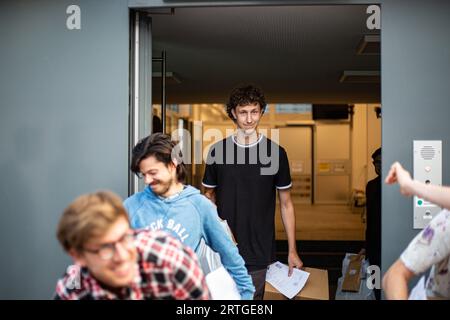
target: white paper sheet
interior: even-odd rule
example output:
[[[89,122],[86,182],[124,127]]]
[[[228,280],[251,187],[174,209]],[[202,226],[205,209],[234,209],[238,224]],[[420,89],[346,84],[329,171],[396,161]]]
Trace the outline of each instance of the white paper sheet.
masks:
[[[267,272],[266,281],[268,282],[281,293],[287,297],[287,298],[291,299],[301,291],[306,283],[310,273],[294,268],[293,273],[289,278],[288,273],[289,267],[281,262],[277,261],[269,266]]]
[[[213,300],[240,300],[241,298],[237,288],[236,284],[233,279],[227,271],[223,266],[207,274],[205,278],[210,293]]]

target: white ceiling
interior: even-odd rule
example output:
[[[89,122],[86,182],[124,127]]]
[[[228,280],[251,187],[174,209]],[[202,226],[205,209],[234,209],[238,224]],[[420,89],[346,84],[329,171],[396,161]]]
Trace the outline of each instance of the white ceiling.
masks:
[[[253,83],[262,87],[269,102],[310,103],[325,103],[380,102],[380,84],[354,83],[340,83],[339,79],[344,70],[380,70],[380,55],[356,55],[356,49],[364,34],[379,34],[377,30],[368,30],[366,26],[366,6],[356,5],[340,5],[338,6],[291,6],[245,7],[183,8],[176,8],[173,15],[152,14],[153,56],[160,56],[161,50],[166,50],[167,58],[167,70],[176,73],[182,83],[167,84],[167,95],[168,103],[224,103],[233,87],[241,83]],[[159,82],[155,80],[154,92],[155,102],[159,99]],[[159,63],[153,63],[154,70],[159,71]]]

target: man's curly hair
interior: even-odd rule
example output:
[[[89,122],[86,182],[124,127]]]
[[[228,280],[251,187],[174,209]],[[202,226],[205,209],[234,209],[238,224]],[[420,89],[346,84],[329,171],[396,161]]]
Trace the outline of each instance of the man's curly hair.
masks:
[[[235,122],[236,121],[231,111],[237,107],[237,106],[259,104],[263,113],[265,112],[266,104],[265,98],[263,93],[261,89],[255,86],[251,85],[247,85],[243,86],[237,87],[233,89],[230,95],[229,101],[226,106],[226,111],[229,117]]]

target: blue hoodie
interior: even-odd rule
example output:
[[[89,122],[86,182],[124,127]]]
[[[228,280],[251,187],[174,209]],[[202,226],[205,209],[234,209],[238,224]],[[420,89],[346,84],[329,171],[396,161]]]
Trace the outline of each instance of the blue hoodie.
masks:
[[[234,279],[242,299],[253,299],[254,287],[251,278],[248,273],[243,259],[240,255],[236,246],[225,231],[220,223],[216,207],[211,201],[201,194],[199,190],[191,186],[185,186],[182,192],[175,196],[164,198],[158,196],[147,186],[143,191],[135,194],[125,200],[124,204],[130,218],[131,226],[136,229],[148,227],[153,230],[164,229],[179,239],[186,245],[197,251],[201,238],[215,251],[219,253],[223,265]]]

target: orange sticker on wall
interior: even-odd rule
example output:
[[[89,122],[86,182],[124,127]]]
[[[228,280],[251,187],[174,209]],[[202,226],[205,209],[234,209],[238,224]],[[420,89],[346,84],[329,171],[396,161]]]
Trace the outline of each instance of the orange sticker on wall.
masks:
[[[329,172],[330,170],[330,164],[328,163],[319,163],[318,168],[319,172]]]

